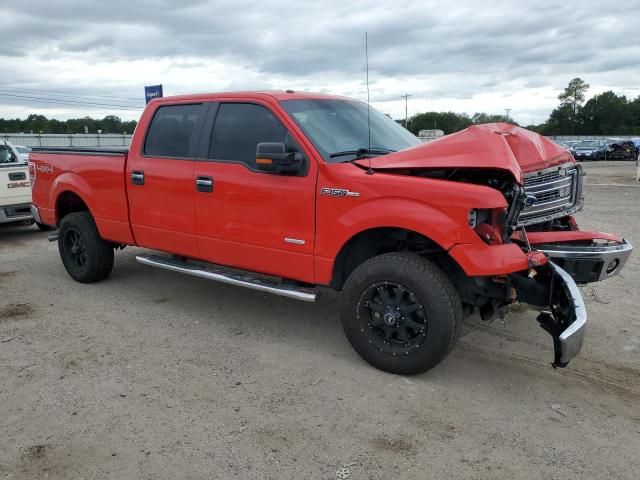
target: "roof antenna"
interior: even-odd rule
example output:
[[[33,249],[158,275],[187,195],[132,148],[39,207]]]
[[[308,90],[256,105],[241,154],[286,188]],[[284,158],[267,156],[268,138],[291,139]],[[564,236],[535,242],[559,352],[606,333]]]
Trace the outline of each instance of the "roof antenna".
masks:
[[[369,79],[368,50],[368,35],[365,31],[365,50],[366,72],[367,101],[367,115],[368,137],[368,169],[365,173],[369,174],[375,173],[371,167],[371,136],[370,113],[370,102]]]

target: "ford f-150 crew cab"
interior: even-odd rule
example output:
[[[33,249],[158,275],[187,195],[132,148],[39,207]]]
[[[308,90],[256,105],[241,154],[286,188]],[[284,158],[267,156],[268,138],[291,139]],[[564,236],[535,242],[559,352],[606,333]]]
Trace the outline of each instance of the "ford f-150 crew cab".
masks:
[[[620,272],[631,251],[631,244],[612,234],[580,230],[572,215],[583,206],[583,171],[568,151],[539,135],[518,127],[502,123],[474,126],[425,145],[391,119],[361,102],[342,97],[286,91],[229,93],[172,97],[152,100],[142,115],[129,149],[33,149],[30,164],[35,219],[58,229],[57,238],[62,263],[73,279],[87,283],[103,280],[111,273],[115,250],[131,244],[164,253],[139,254],[136,259],[143,264],[312,302],[320,285],[342,291],[341,318],[347,338],[360,356],[379,369],[409,375],[430,369],[446,356],[459,336],[463,317],[477,310],[485,321],[503,313],[515,301],[535,305],[541,312],[536,320],[553,337],[554,366],[565,366],[581,349],[588,315],[577,284],[601,280]]]

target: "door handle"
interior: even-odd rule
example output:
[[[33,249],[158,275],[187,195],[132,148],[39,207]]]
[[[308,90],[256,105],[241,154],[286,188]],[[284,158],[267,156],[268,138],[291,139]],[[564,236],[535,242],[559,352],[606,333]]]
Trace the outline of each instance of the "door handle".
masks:
[[[213,192],[213,178],[209,176],[198,176],[196,179],[196,191],[201,192],[209,193]]]
[[[131,176],[131,180],[133,185],[144,185],[145,176],[143,171],[132,171]]]

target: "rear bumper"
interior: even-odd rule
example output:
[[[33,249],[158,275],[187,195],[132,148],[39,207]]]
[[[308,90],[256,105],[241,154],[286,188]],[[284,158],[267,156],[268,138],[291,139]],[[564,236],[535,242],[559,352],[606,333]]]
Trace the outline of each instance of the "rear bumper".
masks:
[[[42,221],[38,207],[32,204],[30,208],[31,212],[33,217],[36,222],[41,224],[43,223]]]
[[[33,216],[30,209],[31,204],[25,204],[9,205],[0,207],[0,224],[32,220]]]
[[[624,239],[619,242],[612,242],[601,245],[583,245],[566,243],[535,245],[535,248],[543,252],[555,263],[568,273],[578,283],[588,283],[603,280],[619,273],[622,270],[634,247]]]

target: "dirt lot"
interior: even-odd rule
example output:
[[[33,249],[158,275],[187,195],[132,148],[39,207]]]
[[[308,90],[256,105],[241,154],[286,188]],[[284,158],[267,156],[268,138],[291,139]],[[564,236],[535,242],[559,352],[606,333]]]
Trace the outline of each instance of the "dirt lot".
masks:
[[[554,370],[548,365],[552,357],[550,337],[538,327],[533,312],[521,308],[502,321],[482,325],[478,319],[467,320],[462,340],[443,363],[427,374],[406,379],[372,369],[355,354],[343,336],[338,318],[339,295],[327,291],[317,304],[306,304],[140,266],[134,260],[135,248],[117,254],[113,275],[103,283],[92,285],[75,284],[64,271],[55,248],[36,228],[4,227],[0,233],[0,478],[104,479],[211,478],[335,479],[337,469],[347,466],[351,479],[499,478],[512,479],[638,478],[640,463],[640,321],[637,310],[640,293],[640,255],[632,256],[622,276],[583,290],[588,303],[590,325],[582,355],[565,370]],[[578,216],[581,226],[622,233],[632,241],[640,239],[640,187],[634,185],[632,164],[588,164],[587,210]]]

